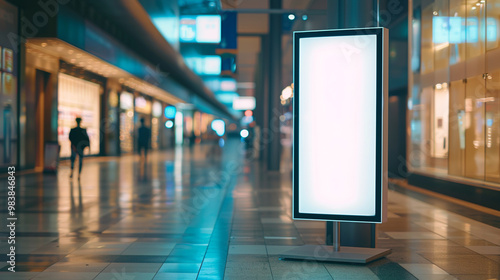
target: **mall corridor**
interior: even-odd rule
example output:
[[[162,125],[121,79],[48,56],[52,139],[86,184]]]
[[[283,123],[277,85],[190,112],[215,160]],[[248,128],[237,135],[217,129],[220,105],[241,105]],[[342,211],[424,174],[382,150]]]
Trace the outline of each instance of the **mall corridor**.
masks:
[[[16,273],[7,272],[6,254],[0,256],[3,266],[0,279],[138,279],[413,279],[500,279],[500,216],[492,210],[487,213],[442,199],[391,184],[389,198],[387,222],[377,226],[377,247],[392,249],[392,255],[366,265],[280,260],[278,254],[304,244],[325,244],[325,223],[316,221],[292,221],[291,216],[291,175],[288,155],[284,153],[281,173],[264,172],[259,162],[252,159],[245,151],[245,147],[239,140],[229,139],[220,151],[211,146],[179,147],[173,150],[151,154],[145,167],[140,165],[138,156],[86,158],[81,180],[69,179],[69,163],[62,161],[57,175],[36,173],[17,176],[18,194],[16,238],[17,254]],[[7,229],[0,229],[2,252],[7,251]],[[1,207],[5,206],[7,192],[3,187],[0,192]]]

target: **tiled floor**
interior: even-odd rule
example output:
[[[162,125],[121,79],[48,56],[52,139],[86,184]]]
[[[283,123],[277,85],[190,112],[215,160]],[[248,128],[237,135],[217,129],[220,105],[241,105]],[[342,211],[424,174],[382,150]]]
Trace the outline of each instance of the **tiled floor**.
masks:
[[[263,172],[257,161],[244,157],[239,141],[228,141],[221,156],[207,156],[209,147],[180,148],[170,152],[153,153],[145,167],[141,166],[136,156],[126,156],[119,158],[87,158],[81,181],[69,180],[68,163],[62,163],[57,175],[43,174],[22,175],[17,177],[16,273],[7,272],[7,230],[3,225],[0,229],[0,279],[116,279],[344,279],[500,279],[500,229],[496,226],[500,217],[484,214],[477,220],[478,211],[423,195],[405,191],[395,185],[389,195],[389,221],[377,227],[378,247],[392,249],[392,255],[366,265],[360,265],[303,261],[279,260],[278,254],[305,244],[322,244],[325,240],[325,222],[291,221],[291,185],[289,169],[277,174]],[[0,208],[6,210],[7,190],[5,186],[0,191]],[[0,220],[6,221],[5,211],[1,211]]]

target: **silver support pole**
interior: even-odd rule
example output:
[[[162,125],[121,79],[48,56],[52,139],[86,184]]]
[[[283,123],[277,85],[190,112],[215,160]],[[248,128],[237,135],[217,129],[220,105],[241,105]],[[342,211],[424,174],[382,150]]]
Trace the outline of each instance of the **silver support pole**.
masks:
[[[340,251],[340,222],[333,222],[333,251],[337,252]]]

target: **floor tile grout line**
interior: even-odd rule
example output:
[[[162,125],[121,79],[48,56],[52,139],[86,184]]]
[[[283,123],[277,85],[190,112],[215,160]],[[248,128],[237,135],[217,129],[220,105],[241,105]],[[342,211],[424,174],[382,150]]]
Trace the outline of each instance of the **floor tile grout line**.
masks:
[[[262,213],[263,212],[259,211],[258,212],[259,221],[261,221],[261,226],[262,230],[261,231],[264,238],[264,244],[266,251],[267,261],[268,267],[269,267],[272,279],[275,279],[273,271],[269,258],[270,258],[268,249],[267,244],[267,240],[265,239],[264,226],[262,223]],[[252,195],[256,202],[257,200],[258,202],[257,192],[252,192]],[[261,205],[257,205],[258,210],[260,206]]]

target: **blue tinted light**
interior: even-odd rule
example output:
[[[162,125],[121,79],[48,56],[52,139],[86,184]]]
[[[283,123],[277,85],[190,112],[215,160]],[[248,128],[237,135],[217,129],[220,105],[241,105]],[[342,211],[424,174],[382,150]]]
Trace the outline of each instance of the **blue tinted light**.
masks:
[[[164,114],[166,118],[171,119],[175,118],[176,112],[176,108],[173,106],[167,106],[164,111]]]
[[[487,127],[492,127],[493,125],[493,119],[487,119]]]

